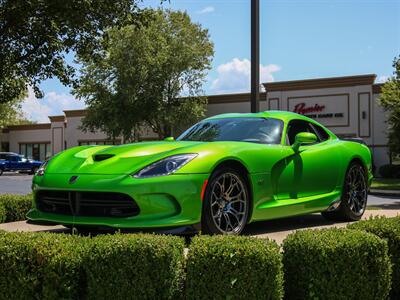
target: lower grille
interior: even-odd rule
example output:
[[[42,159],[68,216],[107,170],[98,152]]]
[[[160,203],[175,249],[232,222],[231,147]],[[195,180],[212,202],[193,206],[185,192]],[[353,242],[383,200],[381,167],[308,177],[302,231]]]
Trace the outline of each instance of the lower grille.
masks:
[[[43,212],[52,213],[75,216],[109,217],[129,217],[138,215],[140,210],[135,201],[129,196],[123,193],[105,192],[88,192],[66,191],[39,191],[36,195],[36,205],[38,209]]]

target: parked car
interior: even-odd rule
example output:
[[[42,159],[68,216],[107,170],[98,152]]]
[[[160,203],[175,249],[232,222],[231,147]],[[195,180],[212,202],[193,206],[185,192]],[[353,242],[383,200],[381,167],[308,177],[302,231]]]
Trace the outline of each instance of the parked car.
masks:
[[[0,176],[2,175],[4,171],[14,171],[27,172],[31,174],[34,174],[39,168],[42,164],[42,163],[43,162],[25,158],[23,155],[20,155],[16,153],[10,152],[0,152]]]
[[[314,120],[295,113],[279,111],[268,111],[254,114],[226,114],[214,116],[195,124],[175,140],[168,138],[163,141],[145,142],[115,146],[80,146],[69,149],[55,156],[41,167],[33,178],[34,207],[27,215],[32,222],[51,222],[68,226],[107,226],[115,228],[138,228],[201,225],[202,232],[214,234],[239,234],[249,222],[273,219],[316,212],[321,212],[328,219],[359,220],[365,211],[367,203],[367,192],[372,179],[371,153],[368,147],[357,142],[340,140],[328,129]]]

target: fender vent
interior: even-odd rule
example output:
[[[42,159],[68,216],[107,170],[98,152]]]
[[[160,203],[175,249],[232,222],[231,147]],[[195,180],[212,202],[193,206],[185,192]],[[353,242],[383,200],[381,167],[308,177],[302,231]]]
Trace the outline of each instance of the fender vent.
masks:
[[[98,155],[93,155],[93,160],[96,161],[102,161],[110,158],[114,156],[114,154],[96,154]]]

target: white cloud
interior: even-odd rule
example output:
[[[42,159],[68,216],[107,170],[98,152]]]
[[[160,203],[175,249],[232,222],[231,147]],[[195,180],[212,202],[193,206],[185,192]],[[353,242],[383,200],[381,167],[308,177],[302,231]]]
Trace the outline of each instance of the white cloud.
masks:
[[[227,63],[219,65],[217,68],[218,78],[214,80],[211,85],[211,90],[215,93],[249,92],[250,88],[250,70],[251,62],[247,59],[243,59],[235,58]],[[281,67],[275,64],[264,65],[260,64],[260,83],[269,82],[274,81],[273,73],[281,70]]]
[[[197,11],[198,14],[204,14],[211,13],[215,11],[215,8],[212,6],[207,6],[201,10]]]
[[[384,83],[391,77],[386,75],[382,75],[378,77],[376,81],[378,83]]]
[[[28,87],[28,95],[26,99],[22,102],[22,110],[25,117],[29,120],[36,121],[40,123],[45,122],[49,122],[48,116],[57,115],[63,115],[63,110],[80,109],[84,108],[84,102],[76,100],[73,96],[65,94],[59,94],[55,92],[50,92],[45,94],[44,98],[40,99],[36,98],[32,89]]]

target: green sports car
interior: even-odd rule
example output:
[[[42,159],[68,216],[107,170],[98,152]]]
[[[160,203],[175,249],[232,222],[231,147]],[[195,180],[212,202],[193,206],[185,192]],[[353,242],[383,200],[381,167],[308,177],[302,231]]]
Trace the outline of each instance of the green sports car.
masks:
[[[358,142],[340,140],[329,130],[312,119],[294,113],[279,111],[268,111],[259,113],[229,114],[217,115],[199,122],[180,135],[175,142],[171,137],[163,141],[145,142],[115,146],[80,146],[63,151],[44,164],[33,178],[34,207],[27,215],[32,222],[49,222],[71,226],[91,226],[121,228],[151,228],[201,225],[202,232],[212,234],[239,234],[247,223],[316,212],[321,212],[326,217],[332,219],[359,220],[364,213],[367,202],[367,192],[372,179],[371,154],[368,147]]]

